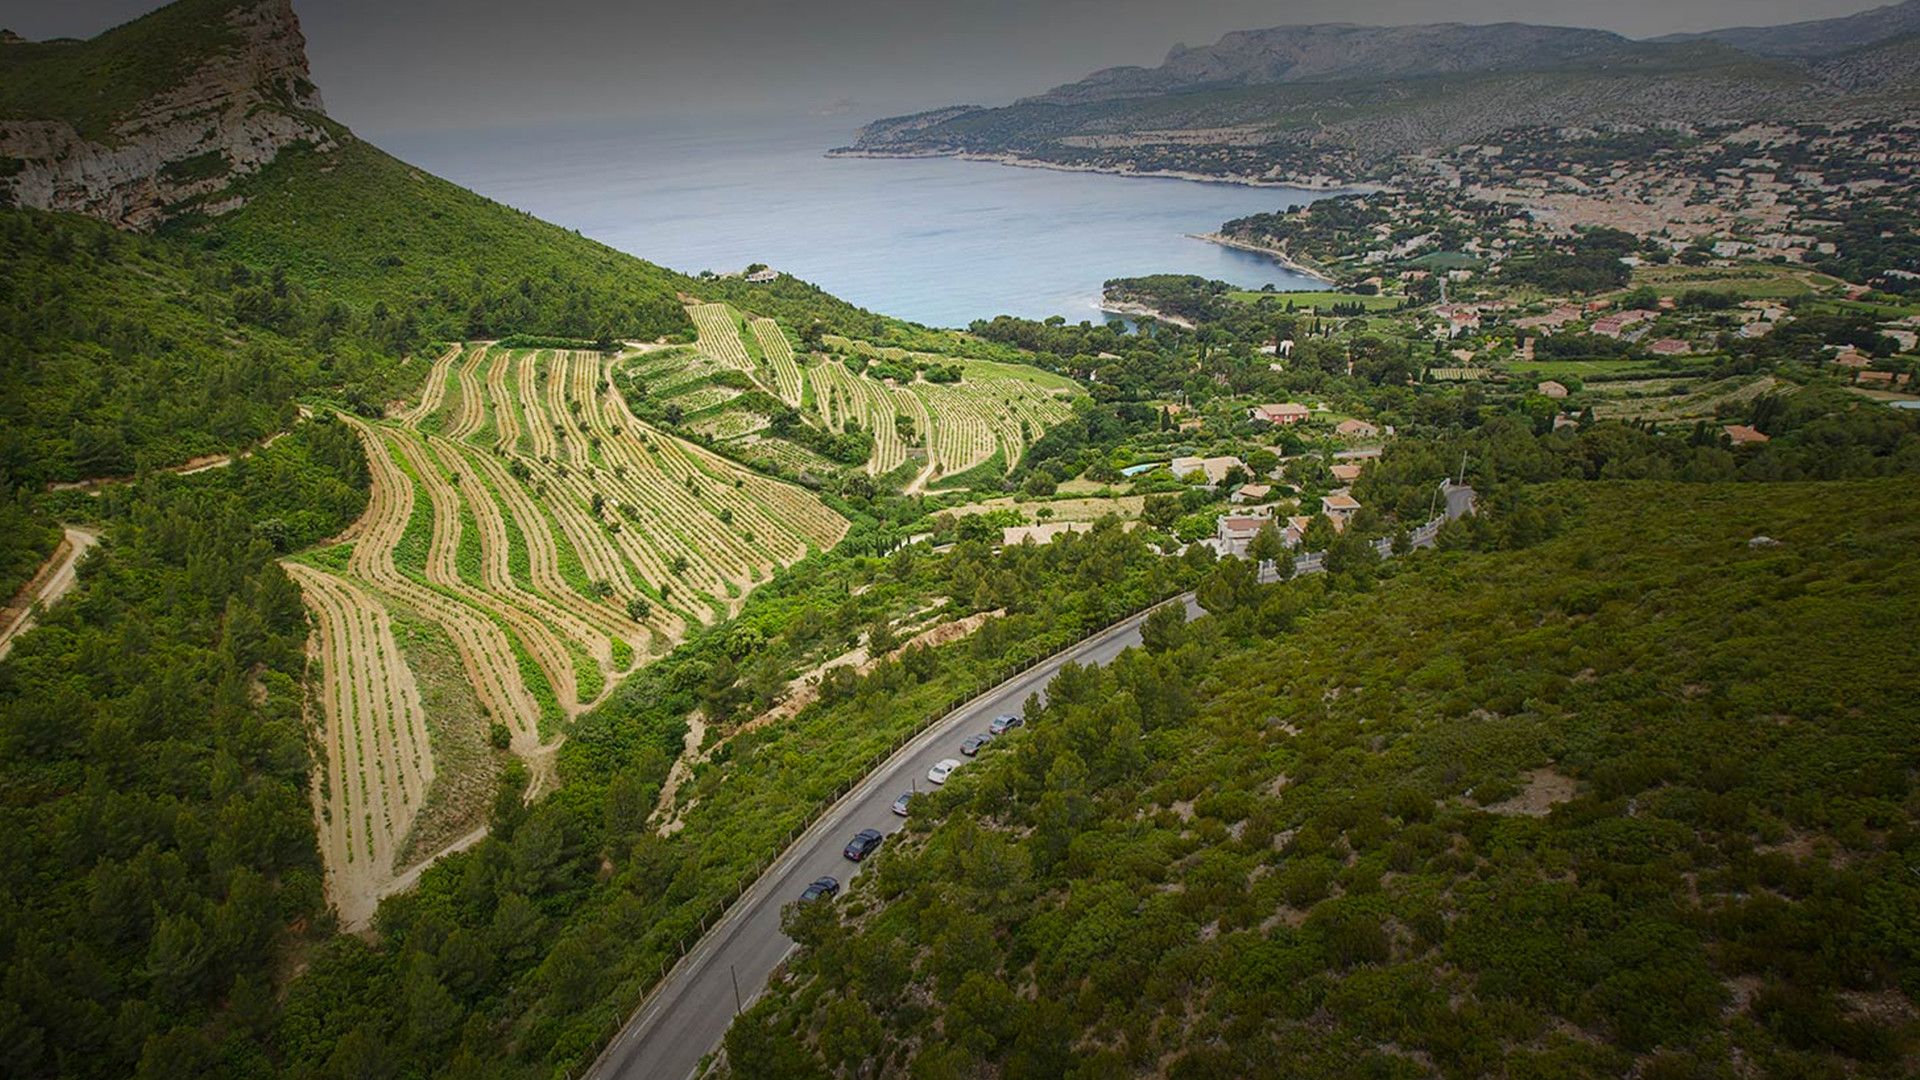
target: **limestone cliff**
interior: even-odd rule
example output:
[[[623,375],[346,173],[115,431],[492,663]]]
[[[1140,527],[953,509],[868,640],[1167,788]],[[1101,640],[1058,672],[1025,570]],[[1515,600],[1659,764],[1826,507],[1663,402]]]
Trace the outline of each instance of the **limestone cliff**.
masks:
[[[176,56],[173,84],[106,117],[27,114],[0,115],[0,161],[11,174],[0,180],[0,194],[15,205],[88,214],[127,229],[148,230],[187,210],[218,215],[241,204],[225,191],[236,177],[260,170],[291,144],[333,147],[339,129],[327,121],[317,88],[310,82],[304,40],[290,0],[201,4],[200,16],[214,22],[191,55]],[[0,43],[0,53],[21,50],[139,48],[143,19],[84,43]],[[28,63],[0,66],[0,79],[33,77]]]

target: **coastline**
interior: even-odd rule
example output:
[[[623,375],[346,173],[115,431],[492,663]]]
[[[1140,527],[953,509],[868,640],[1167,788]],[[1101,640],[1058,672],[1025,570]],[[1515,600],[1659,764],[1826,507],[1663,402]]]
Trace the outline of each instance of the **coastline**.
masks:
[[[835,158],[895,159],[904,160],[940,158],[1064,172],[1101,174],[1133,178],[1175,179],[1201,183],[1226,184],[1245,187],[1287,189],[1318,192],[1369,192],[1383,190],[1380,185],[1360,182],[1344,182],[1322,177],[1314,177],[1279,180],[1233,175],[1212,175],[1184,170],[1157,169],[1145,170],[1116,166],[1058,163],[1002,152],[912,150],[884,151],[842,147],[826,151],[825,156]]]
[[[1194,323],[1182,317],[1161,312],[1147,305],[1132,301],[1110,301],[1103,298],[1098,306],[1102,313],[1136,320],[1149,318],[1188,330],[1196,329]]]
[[[1302,262],[1281,249],[1242,240],[1216,232],[1201,234],[1187,234],[1192,238],[1236,250],[1264,255],[1271,258],[1285,268],[1331,286],[1336,284],[1335,280],[1318,268]]]

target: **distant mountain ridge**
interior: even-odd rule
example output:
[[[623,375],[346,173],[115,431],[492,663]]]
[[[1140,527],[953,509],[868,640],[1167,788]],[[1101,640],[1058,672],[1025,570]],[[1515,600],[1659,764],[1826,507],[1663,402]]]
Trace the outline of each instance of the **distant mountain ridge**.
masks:
[[[1239,87],[1279,83],[1330,82],[1361,78],[1393,78],[1489,71],[1523,71],[1630,58],[1635,43],[1606,31],[1509,23],[1476,26],[1450,23],[1397,27],[1326,24],[1291,26],[1228,33],[1213,45],[1192,48],[1177,44],[1159,68],[1129,66],[1104,69],[1081,80],[1023,100],[1019,104],[1071,104],[1207,88]]]
[[[1391,27],[1323,24],[1233,32],[1202,48],[1174,47],[1160,67],[1112,67],[1001,108],[955,107],[874,121],[836,153],[877,156],[956,156],[1141,175],[1199,176],[1262,183],[1336,184],[1360,178],[1394,155],[1475,142],[1521,128],[1608,125],[1694,126],[1757,120],[1897,119],[1910,113],[1920,95],[1913,48],[1901,36],[1920,23],[1920,0],[1843,19],[1643,41],[1600,30],[1508,23],[1477,25],[1454,23]]]
[[[1920,33],[1920,0],[1905,1],[1844,17],[1765,27],[1736,27],[1698,33],[1669,35],[1651,40],[1660,43],[1712,40],[1761,56],[1807,58],[1830,56],[1907,34]]]

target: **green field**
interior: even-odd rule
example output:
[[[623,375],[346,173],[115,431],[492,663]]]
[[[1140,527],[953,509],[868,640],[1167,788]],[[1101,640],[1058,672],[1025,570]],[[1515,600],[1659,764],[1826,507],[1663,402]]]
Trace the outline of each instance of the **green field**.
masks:
[[[1337,304],[1360,304],[1366,311],[1387,311],[1399,309],[1405,297],[1382,295],[1365,295],[1333,291],[1271,292],[1257,291],[1232,291],[1227,294],[1229,299],[1244,303],[1256,303],[1270,299],[1283,308],[1289,306],[1300,309],[1312,308],[1317,311],[1331,310]]]
[[[1752,299],[1787,299],[1812,295],[1836,289],[1843,283],[1806,268],[1756,264],[1731,267],[1644,266],[1634,270],[1631,287],[1649,286],[1664,292],[1675,293],[1697,290],[1733,294]]]
[[[1697,357],[1685,357],[1686,361],[1695,361],[1680,369],[1667,367],[1659,360],[1625,359],[1590,360],[1514,361],[1505,364],[1506,370],[1514,374],[1553,379],[1572,377],[1590,380],[1642,376],[1650,378],[1670,377],[1688,374],[1708,366]]]

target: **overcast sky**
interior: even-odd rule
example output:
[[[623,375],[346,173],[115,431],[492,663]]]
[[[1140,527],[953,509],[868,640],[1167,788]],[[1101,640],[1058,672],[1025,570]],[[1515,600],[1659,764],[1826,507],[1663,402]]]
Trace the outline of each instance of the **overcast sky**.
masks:
[[[856,121],[949,103],[1000,104],[1115,64],[1157,64],[1172,43],[1205,44],[1230,30],[1324,21],[1376,23],[1524,21],[1601,27],[1633,36],[1830,17],[1878,6],[1880,0],[1349,0],[699,0],[616,2],[605,0],[294,0],[309,41],[311,63],[331,114],[367,135],[715,110],[810,111],[843,103]],[[90,35],[158,6],[151,0],[0,0],[0,25],[32,38]]]

